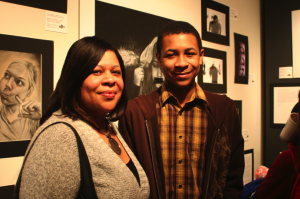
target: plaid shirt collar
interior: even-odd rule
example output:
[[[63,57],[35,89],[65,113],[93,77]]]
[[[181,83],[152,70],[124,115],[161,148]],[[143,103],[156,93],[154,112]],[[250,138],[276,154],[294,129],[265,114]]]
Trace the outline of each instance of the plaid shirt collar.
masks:
[[[167,89],[167,87],[164,82],[162,85],[161,94],[161,102],[160,106],[162,107],[169,102],[173,102],[175,105],[180,107],[179,103],[175,96],[170,92]],[[208,102],[206,101],[206,97],[204,92],[201,87],[200,87],[198,83],[195,83],[195,90],[190,99],[187,103],[193,102],[194,101],[203,100],[208,106]]]

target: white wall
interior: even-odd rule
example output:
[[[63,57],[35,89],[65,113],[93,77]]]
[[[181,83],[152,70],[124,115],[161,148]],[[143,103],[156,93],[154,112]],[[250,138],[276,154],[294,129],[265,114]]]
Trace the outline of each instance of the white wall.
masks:
[[[242,119],[243,129],[249,129],[249,141],[245,142],[245,150],[254,148],[254,170],[261,165],[261,130],[262,128],[261,119],[261,27],[260,0],[218,0],[216,1],[238,10],[238,21],[230,20],[230,46],[226,46],[203,41],[203,46],[227,52],[227,95],[234,100],[242,100],[243,107],[243,114]],[[54,41],[54,87],[59,78],[63,63],[67,52],[70,46],[80,37],[90,35],[94,35],[94,0],[77,0],[68,0],[68,9],[67,13],[68,19],[68,27],[67,34],[45,31],[45,22],[46,10],[28,7],[4,2],[0,1],[0,34],[6,34]],[[115,4],[175,20],[181,20],[190,22],[201,33],[201,1],[197,0],[128,0],[105,0],[104,2]],[[248,36],[249,44],[249,74],[255,74],[256,80],[255,85],[234,84],[234,32]],[[21,161],[14,161],[0,160],[0,186],[10,185],[10,182],[3,178],[5,172],[12,172],[12,176],[16,176],[17,171],[20,166],[15,166]],[[5,171],[1,170],[5,167]]]
[[[79,37],[79,27],[78,23],[79,11],[79,5],[78,0],[68,0],[67,19],[68,27],[67,34],[48,31],[46,31],[46,10],[30,7],[0,1],[0,34],[4,34],[39,39],[46,40],[50,40],[54,42],[54,86],[55,86],[60,76],[61,71],[67,52],[70,47]],[[4,158],[0,159],[0,186],[13,185],[17,178],[19,170],[22,164],[22,157],[17,157],[13,158]],[[1,50],[1,43],[0,48]]]

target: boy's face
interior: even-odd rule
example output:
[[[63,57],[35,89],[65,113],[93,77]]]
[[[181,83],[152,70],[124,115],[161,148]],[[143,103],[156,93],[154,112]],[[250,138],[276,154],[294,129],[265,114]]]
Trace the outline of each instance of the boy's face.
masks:
[[[159,64],[162,68],[163,73],[165,77],[165,84],[170,86],[183,88],[191,86],[195,83],[195,78],[198,74],[201,65],[203,60],[204,50],[199,51],[199,49],[196,37],[192,34],[175,34],[164,36],[162,42],[161,54],[156,53],[157,59]]]

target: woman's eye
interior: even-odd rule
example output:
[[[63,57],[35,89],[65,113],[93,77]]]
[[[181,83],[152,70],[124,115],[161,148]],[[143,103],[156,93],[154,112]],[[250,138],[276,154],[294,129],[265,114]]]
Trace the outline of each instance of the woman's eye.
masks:
[[[17,80],[16,83],[18,86],[24,86],[24,82],[20,80]]]
[[[119,70],[115,70],[111,73],[117,74],[121,74],[123,73]]]
[[[93,74],[101,74],[103,72],[100,70],[97,70],[93,71]]]
[[[9,79],[10,77],[9,73],[5,72],[4,75],[5,78]]]

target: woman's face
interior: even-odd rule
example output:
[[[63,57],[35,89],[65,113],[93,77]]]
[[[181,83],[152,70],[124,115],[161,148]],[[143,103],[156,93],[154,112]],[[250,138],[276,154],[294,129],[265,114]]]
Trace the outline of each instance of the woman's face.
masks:
[[[14,63],[9,66],[5,72],[4,75],[0,81],[0,85],[1,99],[2,103],[7,106],[11,105],[15,105],[19,103],[16,99],[16,95],[17,96],[23,101],[30,92],[29,87],[29,75],[27,67],[22,64],[16,63]]]
[[[81,108],[92,117],[101,117],[112,111],[120,100],[124,86],[124,83],[122,77],[122,73],[120,65],[118,59],[113,51],[106,51],[102,58],[94,69],[92,73],[85,79],[81,87],[80,104]]]

